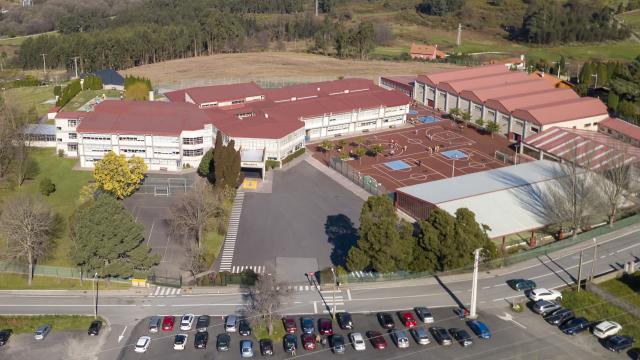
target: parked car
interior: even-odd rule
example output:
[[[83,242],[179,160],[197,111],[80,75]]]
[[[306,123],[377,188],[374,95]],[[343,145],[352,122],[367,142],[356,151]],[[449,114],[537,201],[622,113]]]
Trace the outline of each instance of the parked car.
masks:
[[[431,326],[430,331],[432,335],[438,344],[445,346],[448,346],[452,344],[452,340],[446,329],[441,327],[432,327]]]
[[[243,340],[240,342],[241,356],[244,358],[249,358],[253,357],[254,354],[253,349],[253,344],[251,340]]]
[[[604,321],[597,324],[593,329],[593,334],[597,337],[603,339],[617,334],[622,328],[622,327],[619,323],[611,321]]]
[[[4,346],[8,341],[11,335],[11,330],[1,330],[0,333],[0,346]]]
[[[574,313],[568,309],[561,308],[546,315],[544,318],[545,321],[552,325],[558,326],[566,321],[571,319],[575,317]]]
[[[343,336],[335,334],[330,337],[330,344],[335,354],[341,354],[345,353],[346,349],[344,340]]]
[[[286,334],[283,339],[283,347],[286,353],[294,353],[297,348],[297,339],[295,335],[291,334]]]
[[[184,350],[187,342],[188,336],[188,334],[186,334],[180,333],[175,336],[174,341],[174,347],[173,345],[174,350]]]
[[[272,356],[274,353],[273,343],[272,340],[268,339],[262,339],[259,341],[260,351],[262,356]]]
[[[378,349],[379,350],[384,349],[387,347],[387,343],[382,333],[378,331],[367,331],[366,334],[365,334],[370,342],[374,349]]]
[[[426,307],[415,307],[414,309],[419,319],[424,323],[432,323],[434,322],[434,318],[430,309]]]
[[[410,330],[410,331],[413,337],[416,342],[417,343],[421,345],[427,345],[431,343],[430,339],[428,337],[427,330],[423,327],[416,327]]]
[[[543,316],[545,316],[561,308],[561,307],[558,303],[551,301],[543,300],[539,300],[534,303],[532,307],[533,311]]]
[[[319,333],[322,335],[331,335],[334,333],[333,329],[332,320],[327,318],[322,318],[318,320],[318,325]]]
[[[532,290],[526,295],[533,301],[543,300],[559,302],[562,298],[562,294],[556,290],[551,290],[544,288],[536,288]]]
[[[528,290],[532,290],[536,288],[536,284],[535,282],[531,280],[521,279],[511,279],[506,281],[507,285],[509,286],[514,290],[519,291]]]
[[[314,332],[315,331],[314,322],[312,318],[306,317],[302,317],[300,320],[302,332],[306,334],[310,334]]]
[[[249,322],[245,319],[243,319],[238,322],[238,333],[243,336],[250,336],[252,332]]]
[[[473,343],[472,337],[470,335],[466,330],[457,328],[449,328],[449,333],[461,346],[466,347],[472,345]]]
[[[384,312],[380,312],[382,313],[377,313],[377,317],[380,324],[383,328],[388,329],[392,329],[396,326],[395,325],[393,318],[391,314]]]
[[[151,339],[149,336],[141,336],[137,341],[134,348],[135,352],[139,353],[143,353],[147,351],[149,347]]]
[[[98,336],[102,326],[102,322],[99,320],[94,320],[90,325],[88,331],[88,335],[93,336]]]
[[[353,322],[352,318],[350,314],[346,312],[338,312],[336,316],[340,328],[344,329],[349,330],[353,329]]]
[[[158,316],[154,316],[150,319],[149,326],[149,332],[153,333],[157,333],[161,327],[162,325],[162,317]]]
[[[418,325],[412,313],[408,312],[404,312],[400,314],[400,315],[404,325],[407,328],[412,328]]]
[[[227,316],[225,323],[225,331],[228,332],[236,332],[237,330],[237,324],[238,318],[236,315],[230,314],[232,315]]]
[[[583,317],[578,317],[580,318],[575,318],[567,321],[558,327],[564,333],[570,335],[574,335],[584,331],[588,329],[590,325],[590,323],[587,319]]]
[[[392,330],[391,332],[390,330],[391,337],[398,348],[408,348],[410,344],[408,335],[406,331],[402,330]]]
[[[361,333],[350,333],[349,336],[353,346],[355,350],[359,351],[363,351],[366,349],[366,345],[363,338]]]
[[[610,350],[616,352],[620,352],[625,350],[631,347],[635,339],[629,336],[615,335],[608,338],[605,343],[605,347]]]
[[[206,349],[208,341],[209,335],[207,331],[198,331],[200,332],[196,332],[194,339],[194,347],[197,349]]]
[[[197,331],[207,331],[207,329],[210,324],[210,317],[207,315],[203,315],[199,316],[196,323],[196,327]]]
[[[174,327],[175,319],[173,316],[164,316],[162,323],[162,330],[165,331],[173,331]]]
[[[297,330],[295,319],[294,319],[290,317],[284,317],[282,320],[286,333],[291,334],[296,332]]]
[[[305,350],[311,351],[316,349],[316,339],[314,335],[315,334],[305,333],[301,336],[301,341],[303,346]]]
[[[230,346],[230,340],[231,340],[229,335],[225,333],[224,333],[217,335],[216,344],[216,349],[219,351],[228,351]]]
[[[47,324],[45,324],[37,328],[37,329],[34,334],[34,339],[37,340],[44,340],[51,330],[51,325]]]
[[[631,348],[627,353],[631,360],[640,360],[640,348]]]
[[[480,338],[485,339],[487,339],[491,338],[491,333],[487,325],[484,323],[478,320],[471,320],[466,322],[469,327],[474,333],[476,335]]]
[[[186,314],[181,317],[180,324],[180,330],[183,331],[187,331],[191,330],[195,316],[196,315],[190,314]]]

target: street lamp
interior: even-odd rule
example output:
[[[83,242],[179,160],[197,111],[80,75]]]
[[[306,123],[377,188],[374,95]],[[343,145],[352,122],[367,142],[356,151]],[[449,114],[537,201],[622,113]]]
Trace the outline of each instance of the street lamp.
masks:
[[[476,310],[477,304],[477,290],[478,272],[479,262],[481,254],[482,248],[477,248],[479,249],[474,250],[474,267],[472,283],[471,302],[469,318],[473,319],[477,318]]]
[[[337,290],[337,283],[335,271],[333,267],[330,268],[333,276],[334,291],[333,292],[333,314],[332,316],[335,320],[336,312],[336,305],[335,294]]]
[[[96,282],[96,281],[98,274],[96,271],[93,277],[92,287],[92,292],[94,293],[94,318],[97,318],[97,307],[98,289],[98,285]],[[95,287],[95,290],[93,290],[94,289]]]
[[[594,244],[594,251],[593,256],[591,273],[590,278],[590,280],[592,283],[595,275],[596,264],[597,258],[597,240],[594,236],[593,240]]]

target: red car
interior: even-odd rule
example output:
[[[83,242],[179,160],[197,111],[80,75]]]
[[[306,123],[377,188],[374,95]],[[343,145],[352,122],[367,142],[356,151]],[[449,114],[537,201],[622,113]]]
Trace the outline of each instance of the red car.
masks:
[[[333,335],[334,333],[332,326],[332,320],[327,318],[320,318],[318,322],[319,333],[322,335]]]
[[[401,314],[402,320],[403,322],[405,327],[410,328],[417,326],[417,323],[415,319],[412,314],[413,313],[407,312],[405,312]]]
[[[384,338],[383,334],[377,331],[369,331],[365,334],[369,340],[374,348],[380,350],[384,349],[387,347],[387,343],[385,339]]]
[[[283,324],[286,332],[290,334],[295,333],[297,330],[296,322],[295,319],[288,317],[286,317],[281,320],[283,320]]]
[[[301,337],[304,349],[308,351],[315,350],[316,348],[316,340],[314,334],[303,334]]]
[[[165,331],[172,331],[174,328],[175,318],[172,316],[166,316],[163,318],[162,325],[162,330]]]

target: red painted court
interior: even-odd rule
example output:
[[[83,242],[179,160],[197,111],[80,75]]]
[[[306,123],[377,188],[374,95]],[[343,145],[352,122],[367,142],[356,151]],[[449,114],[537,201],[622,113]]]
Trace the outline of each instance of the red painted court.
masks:
[[[493,138],[489,135],[478,132],[475,128],[466,128],[447,119],[438,118],[435,122],[369,135],[345,138],[348,144],[342,151],[350,152],[358,145],[354,142],[359,138],[363,138],[365,146],[369,149],[375,144],[381,144],[385,150],[376,157],[366,155],[360,160],[353,156],[346,162],[363,176],[370,176],[383,185],[387,191],[392,192],[397,188],[506,166],[513,164],[515,153],[509,146],[509,140],[497,135]],[[334,145],[340,139],[333,139],[334,147],[329,153],[323,153],[315,143],[307,147],[313,151],[313,156],[328,165],[329,159],[340,155]],[[456,159],[452,155],[461,155]]]

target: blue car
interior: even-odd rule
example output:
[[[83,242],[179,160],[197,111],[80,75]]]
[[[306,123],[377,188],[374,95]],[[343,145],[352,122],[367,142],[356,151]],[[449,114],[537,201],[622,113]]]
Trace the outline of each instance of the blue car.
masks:
[[[473,332],[475,334],[480,338],[484,339],[488,339],[491,338],[491,333],[487,325],[480,321],[476,320],[471,320],[466,322],[469,327]]]
[[[301,327],[303,331],[304,334],[310,334],[314,333],[315,329],[314,322],[312,318],[306,317],[302,317],[301,320]]]

